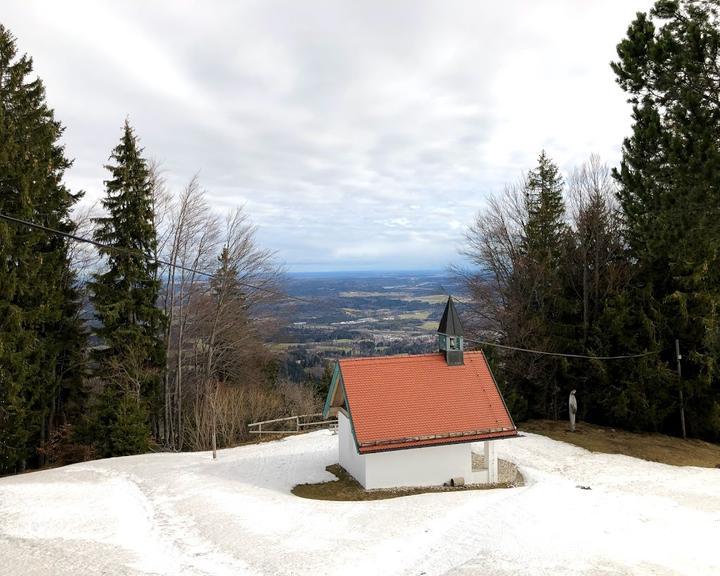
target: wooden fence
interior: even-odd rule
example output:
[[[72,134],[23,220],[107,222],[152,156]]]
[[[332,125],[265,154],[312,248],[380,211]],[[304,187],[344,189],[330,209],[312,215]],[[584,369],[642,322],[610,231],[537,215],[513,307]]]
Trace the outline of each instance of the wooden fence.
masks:
[[[322,420],[322,413],[314,413],[280,418],[258,422],[248,424],[249,434],[258,434],[261,438],[263,434],[280,435],[286,435],[302,433],[314,430],[325,429],[337,429],[337,419],[332,419]],[[280,430],[276,429],[285,425],[285,429]]]

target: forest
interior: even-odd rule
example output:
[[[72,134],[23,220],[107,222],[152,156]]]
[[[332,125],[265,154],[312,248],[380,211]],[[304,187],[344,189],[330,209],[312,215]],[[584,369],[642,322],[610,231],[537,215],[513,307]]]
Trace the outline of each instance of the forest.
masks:
[[[129,118],[122,123],[116,148],[109,150],[101,206],[89,205],[63,182],[72,161],[62,142],[64,128],[47,101],[43,82],[33,75],[32,58],[21,53],[11,31],[0,24],[0,474],[88,459],[161,450],[204,450],[245,441],[248,421],[314,411],[322,393],[314,383],[292,383],[281,375],[277,354],[269,347],[285,322],[291,301],[284,292],[284,271],[277,254],[259,245],[251,216],[242,206],[219,215],[197,176],[181,190],[169,190],[162,169],[143,148]],[[639,13],[617,46],[617,59],[610,63],[618,85],[632,105],[632,126],[617,167],[611,168],[595,155],[565,176],[546,150],[521,180],[486,198],[478,191],[478,212],[461,250],[471,265],[456,269],[470,296],[461,310],[469,340],[493,341],[484,347],[514,419],[565,417],[568,391],[576,389],[581,419],[628,429],[720,440],[719,310],[720,304],[720,25],[716,0],[658,0],[648,13]]]
[[[547,153],[540,153],[536,167],[528,171],[524,179],[491,198],[467,233],[466,254],[482,273],[463,272],[472,300],[471,314],[474,328],[508,348],[492,348],[492,362],[514,418],[558,418],[567,413],[567,394],[577,389],[580,416],[588,421],[640,431],[656,431],[717,441],[720,437],[720,400],[718,320],[720,289],[720,223],[717,212],[720,205],[720,70],[717,1],[659,1],[647,14],[640,12],[617,47],[617,60],[610,63],[618,84],[632,105],[632,134],[623,141],[621,165],[611,170],[595,156],[564,179]],[[531,354],[512,348],[539,350],[550,354]]]
[[[285,299],[280,280],[284,271],[272,252],[258,246],[248,214],[240,207],[222,216],[211,209],[206,192],[196,176],[177,194],[169,190],[158,165],[148,160],[128,119],[123,124],[118,145],[110,152],[102,206],[78,205],[82,195],[63,185],[63,174],[71,164],[60,141],[64,129],[46,103],[42,81],[32,78],[32,60],[18,54],[12,33],[0,25],[0,214],[0,322],[0,474],[94,458],[141,453],[151,449],[196,450],[229,445],[247,438],[247,422],[288,413],[311,413],[319,404],[312,383],[291,383],[278,376],[278,363],[265,344],[277,333]]]

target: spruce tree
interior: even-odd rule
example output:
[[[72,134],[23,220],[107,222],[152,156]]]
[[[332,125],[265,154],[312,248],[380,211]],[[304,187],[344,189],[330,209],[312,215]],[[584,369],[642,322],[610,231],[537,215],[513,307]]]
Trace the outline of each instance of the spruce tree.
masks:
[[[254,333],[250,324],[247,312],[247,300],[239,279],[239,265],[236,254],[232,253],[227,245],[222,248],[213,277],[210,282],[212,307],[211,326],[208,339],[209,351],[206,372],[207,381],[224,381],[228,379],[228,374],[237,371],[231,364],[240,358],[239,352],[250,347],[249,335]]]
[[[717,73],[720,62],[720,24],[715,0],[657,1],[648,15],[640,12],[617,49],[619,60],[611,64],[619,83],[633,105],[633,134],[624,141],[622,164],[615,174],[620,186],[619,199],[624,215],[630,257],[636,264],[634,289],[630,302],[636,324],[625,329],[642,335],[639,350],[658,348],[663,352],[650,367],[646,361],[637,379],[646,383],[629,395],[637,400],[631,411],[654,413],[655,425],[669,431],[680,432],[680,388],[685,392],[688,432],[720,439],[720,391],[717,368],[718,346],[718,311],[720,307],[720,157],[720,79]],[[683,355],[683,380],[679,383],[673,374],[675,366],[674,340],[679,338]]]
[[[574,341],[567,325],[571,305],[567,297],[563,263],[567,254],[569,238],[563,195],[564,182],[558,168],[543,151],[539,156],[537,167],[528,173],[524,189],[527,220],[522,224],[520,250],[511,278],[513,302],[508,303],[508,314],[513,317],[507,324],[516,328],[508,334],[512,345],[529,348],[560,351],[568,350]],[[560,386],[567,367],[563,361],[550,357],[539,358],[517,353],[508,362],[516,365],[512,394],[518,397],[518,403],[527,406],[528,416],[558,418],[560,413]]]
[[[617,339],[623,332],[612,328],[617,325],[617,312],[627,287],[629,265],[625,256],[619,216],[614,197],[617,190],[608,167],[600,163],[598,157],[592,156],[591,160],[573,173],[569,193],[572,204],[571,234],[572,240],[566,264],[569,272],[564,276],[569,282],[569,292],[577,303],[573,326],[578,345],[575,349],[568,343],[567,351],[591,355],[606,356],[623,354],[629,347]],[[618,383],[627,376],[627,362],[570,360],[569,382],[582,398],[583,419],[600,424],[628,426],[628,422],[620,420],[613,412],[613,402],[617,399]]]
[[[538,158],[538,166],[534,169],[529,171],[526,181],[525,189],[528,218],[524,232],[524,247],[526,256],[533,261],[544,266],[554,267],[560,263],[567,235],[567,225],[565,221],[565,208],[563,196],[564,182],[558,168],[543,151]]]
[[[59,235],[0,220],[0,473],[21,470],[28,464],[35,465],[41,462],[35,450],[50,437],[55,423],[64,418],[62,399],[81,384],[84,336],[79,316],[79,299],[69,261],[67,240]],[[71,165],[60,142],[63,129],[46,103],[44,87],[40,79],[32,77],[32,60],[26,56],[18,56],[15,39],[7,29],[0,24],[0,213],[36,223],[65,232],[74,231],[68,212],[81,195],[71,193],[62,181],[65,170]]]
[[[160,386],[165,357],[162,335],[165,320],[164,313],[157,305],[160,283],[157,273],[157,265],[152,256],[156,252],[157,242],[154,220],[151,176],[134,132],[126,120],[120,143],[113,151],[106,169],[110,172],[110,179],[105,181],[106,193],[103,204],[108,216],[96,219],[95,240],[112,248],[101,248],[100,252],[106,261],[105,269],[95,275],[90,285],[91,298],[100,327],[96,330],[103,346],[95,353],[96,373],[105,383],[99,422],[103,434],[111,439],[131,434],[134,438],[126,438],[123,443],[109,442],[100,447],[104,456],[145,450],[151,427],[155,427],[160,409]],[[144,427],[137,426],[138,421],[144,422]]]

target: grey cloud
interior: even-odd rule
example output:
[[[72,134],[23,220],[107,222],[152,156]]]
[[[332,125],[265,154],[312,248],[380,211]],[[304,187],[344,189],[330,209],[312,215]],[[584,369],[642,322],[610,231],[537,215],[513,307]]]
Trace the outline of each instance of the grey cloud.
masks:
[[[118,139],[123,118],[129,113],[148,155],[163,162],[171,187],[180,188],[196,171],[219,211],[244,203],[258,227],[259,238],[293,269],[440,268],[455,260],[463,232],[488,193],[500,190],[532,166],[542,147],[567,170],[596,151],[613,163],[629,126],[628,109],[607,65],[635,10],[647,8],[645,0],[516,2],[510,3],[353,0],[176,1],[64,2],[5,0],[2,20],[17,36],[20,49],[32,54],[58,118],[66,125],[66,148],[76,163],[67,176],[71,186],[87,190],[89,200],[102,195],[103,165]]]

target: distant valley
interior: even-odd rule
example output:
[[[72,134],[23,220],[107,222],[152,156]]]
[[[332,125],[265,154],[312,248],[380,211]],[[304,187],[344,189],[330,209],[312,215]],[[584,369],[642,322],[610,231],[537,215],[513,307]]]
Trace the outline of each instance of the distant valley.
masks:
[[[429,352],[434,348],[434,336],[448,293],[462,298],[462,287],[458,279],[443,271],[415,271],[411,272],[374,272],[295,274],[288,276],[287,289],[289,295],[308,301],[294,301],[286,311],[289,322],[282,330],[274,346],[286,356],[285,369],[290,379],[320,378],[328,361],[339,357]]]

